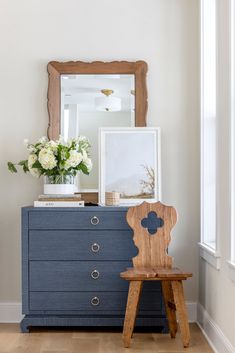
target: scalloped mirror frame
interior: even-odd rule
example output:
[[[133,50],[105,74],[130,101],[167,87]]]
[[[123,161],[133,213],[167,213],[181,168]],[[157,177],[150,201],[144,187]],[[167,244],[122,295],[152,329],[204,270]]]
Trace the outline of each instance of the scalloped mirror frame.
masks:
[[[60,90],[60,76],[64,74],[135,74],[135,126],[140,127],[146,126],[147,105],[148,107],[147,98],[147,93],[146,76],[148,68],[147,63],[143,61],[130,62],[126,61],[100,62],[102,61],[88,62],[76,61],[62,62],[52,61],[47,64],[48,76],[49,76],[47,102],[49,117],[49,121],[47,133],[49,139],[58,139],[60,132],[60,119],[61,115]]]

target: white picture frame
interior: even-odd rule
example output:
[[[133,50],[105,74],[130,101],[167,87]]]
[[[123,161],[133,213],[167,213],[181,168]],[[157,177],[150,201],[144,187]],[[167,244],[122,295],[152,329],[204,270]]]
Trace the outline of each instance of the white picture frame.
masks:
[[[134,205],[142,203],[143,201],[152,202],[156,202],[161,200],[161,135],[159,127],[139,127],[109,128],[104,127],[99,129],[99,205],[105,205],[105,191],[115,191],[120,193],[120,205]]]

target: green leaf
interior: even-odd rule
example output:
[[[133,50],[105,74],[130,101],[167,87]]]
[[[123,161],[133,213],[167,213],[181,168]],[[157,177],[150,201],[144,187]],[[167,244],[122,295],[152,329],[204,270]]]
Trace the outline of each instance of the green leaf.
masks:
[[[32,166],[32,168],[36,168],[41,170],[42,168],[42,167],[39,161],[37,160]]]
[[[18,165],[23,166],[27,163],[27,160],[23,160],[19,162]]]
[[[80,165],[79,163],[79,170],[81,170],[84,174],[89,175],[88,169],[87,168],[85,164],[81,163]]]
[[[17,173],[17,170],[15,166],[12,162],[8,162],[7,164],[8,166],[8,170],[13,173]]]
[[[23,166],[23,169],[24,173],[30,172],[29,171],[27,160],[26,162]]]

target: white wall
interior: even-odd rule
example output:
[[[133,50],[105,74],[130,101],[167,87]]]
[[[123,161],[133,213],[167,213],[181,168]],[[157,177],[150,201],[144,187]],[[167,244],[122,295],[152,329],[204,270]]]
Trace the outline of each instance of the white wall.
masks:
[[[149,63],[148,84],[149,100],[148,123],[152,126],[156,125],[162,127],[162,174],[163,200],[168,204],[176,205],[179,215],[179,221],[175,231],[170,251],[175,258],[175,263],[194,273],[193,279],[188,281],[186,295],[189,301],[197,301],[198,255],[197,243],[199,239],[199,97],[198,93],[199,75],[198,39],[199,35],[198,22],[198,0],[98,0],[46,0],[0,0],[0,58],[1,62],[0,69],[0,196],[0,302],[20,301],[20,206],[29,205],[42,191],[42,182],[21,173],[11,176],[6,169],[6,161],[11,160],[16,161],[27,156],[22,141],[26,136],[33,141],[46,133],[48,119],[46,106],[47,82],[46,64],[51,60],[82,60],[86,61],[99,60],[145,60]]]
[[[229,268],[226,261],[230,259],[230,170],[229,159],[230,153],[229,149],[230,131],[230,75],[229,64],[230,53],[229,44],[230,8],[229,6],[230,0],[217,0],[218,7],[217,14],[218,20],[217,24],[218,38],[218,56],[217,60],[218,70],[218,125],[217,129],[218,133],[217,176],[218,187],[217,214],[217,235],[219,239],[219,247],[218,251],[221,256],[221,267],[218,271],[202,259],[200,261],[200,270],[199,301],[202,306],[199,319],[210,338],[214,340],[214,344],[219,344],[219,342],[226,342],[225,336],[235,348],[235,326],[234,324],[235,310],[234,300],[235,296],[235,283],[229,278]],[[233,351],[222,346],[217,350],[221,353]],[[205,308],[206,315],[204,322],[202,312]],[[208,322],[207,313],[210,317]]]

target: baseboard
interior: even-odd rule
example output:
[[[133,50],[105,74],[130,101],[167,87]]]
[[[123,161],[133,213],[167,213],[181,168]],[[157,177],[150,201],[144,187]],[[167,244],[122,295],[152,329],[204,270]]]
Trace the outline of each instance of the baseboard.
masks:
[[[188,313],[188,319],[190,323],[198,322],[197,321],[197,302],[186,302],[187,309]]]
[[[21,313],[22,311],[22,307],[21,303],[17,303],[13,302],[9,303],[2,302],[1,304],[0,302],[0,323],[18,323],[22,320],[23,316]]]
[[[21,313],[21,303],[0,303],[0,323],[19,323],[22,319],[23,317]],[[195,302],[187,302],[187,306],[189,319],[189,322],[196,322],[197,318],[197,303]]]
[[[198,304],[197,313],[197,323],[201,329],[208,342],[214,351],[216,353],[235,353],[235,349],[230,342],[225,336],[221,330],[211,317],[209,315],[205,309],[201,304]]]

